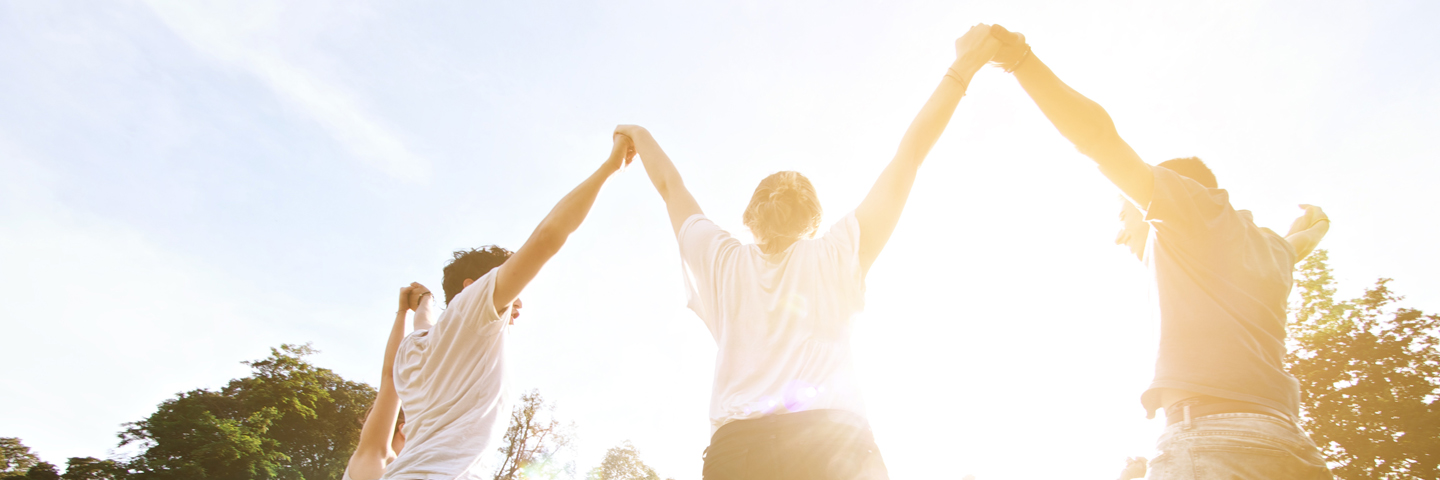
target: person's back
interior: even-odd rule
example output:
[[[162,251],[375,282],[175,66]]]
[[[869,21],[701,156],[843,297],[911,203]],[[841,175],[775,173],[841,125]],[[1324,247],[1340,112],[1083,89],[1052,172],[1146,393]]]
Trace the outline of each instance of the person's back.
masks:
[[[768,255],[756,244],[743,244],[700,214],[687,220],[679,235],[690,295],[690,307],[705,322],[718,346],[711,409],[712,431],[731,421],[779,413],[835,408],[864,416],[863,402],[855,380],[850,347],[851,317],[863,309],[864,282],[858,259],[858,226],[853,215],[848,215],[821,238],[799,240],[783,251]]]
[[[1197,158],[1174,159],[1151,167],[1120,136],[1105,109],[1064,84],[1033,52],[1023,36],[996,26],[991,30],[1004,44],[991,61],[1013,74],[1051,123],[1084,154],[1094,160],[1104,175],[1125,195],[1122,233],[1115,239],[1153,267],[1160,306],[1161,338],[1155,380],[1142,396],[1142,403],[1152,416],[1156,409],[1165,408],[1167,426],[1156,444],[1161,453],[1149,465],[1150,479],[1241,478],[1331,478],[1317,447],[1295,423],[1299,384],[1283,371],[1286,299],[1290,290],[1294,263],[1310,253],[1328,229],[1328,221],[1318,208],[1302,205],[1306,212],[1284,237],[1257,226],[1247,212],[1233,209],[1226,191],[1219,189],[1212,172]]]
[[[395,386],[408,417],[404,429],[406,447],[388,467],[385,478],[409,479],[450,478],[481,478],[471,467],[479,462],[499,431],[496,424],[509,417],[504,360],[510,310],[497,312],[491,300],[497,268],[485,274],[454,297],[431,330],[416,330],[402,342],[395,361]]]
[[[822,212],[813,187],[803,174],[782,170],[762,180],[753,194],[742,220],[755,236],[756,245],[743,245],[706,218],[670,159],[647,129],[632,125],[617,126],[616,133],[632,139],[653,185],[666,203],[667,214],[679,242],[692,309],[703,319],[718,345],[711,409],[712,437],[704,455],[703,477],[707,480],[748,479],[881,480],[889,477],[865,415],[851,360],[850,319],[863,308],[864,277],[896,228],[919,167],[950,119],[973,75],[998,48],[986,25],[977,25],[956,41],[957,57],[905,134],[896,153],[859,206],[819,239],[809,239],[819,227]]]
[[[495,246],[455,252],[453,261],[443,269],[447,308],[432,328],[413,332],[401,342],[394,358],[394,384],[407,420],[402,430],[406,443],[395,460],[386,466],[383,478],[401,480],[478,479],[491,476],[482,470],[482,460],[500,431],[498,423],[508,420],[505,359],[508,328],[523,305],[518,296],[586,217],[604,181],[634,156],[628,138],[616,137],[610,155],[601,167],[558,202],[523,245],[513,253]]]
[[[1142,400],[1150,412],[1162,406],[1161,389],[1174,389],[1264,405],[1292,416],[1298,414],[1298,382],[1284,371],[1286,304],[1293,282],[1295,251],[1285,238],[1267,228],[1256,226],[1249,211],[1233,209],[1226,190],[1208,187],[1162,166],[1154,169],[1155,189],[1145,219],[1153,227],[1153,243],[1145,262],[1154,270],[1161,322],[1160,345],[1154,381]]]

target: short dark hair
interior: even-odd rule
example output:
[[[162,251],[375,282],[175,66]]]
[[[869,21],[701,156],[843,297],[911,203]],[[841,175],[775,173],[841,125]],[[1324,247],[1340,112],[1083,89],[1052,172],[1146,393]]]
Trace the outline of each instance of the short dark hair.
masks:
[[[465,279],[477,280],[496,267],[502,264],[511,256],[513,252],[494,245],[489,245],[475,249],[453,251],[453,259],[443,268],[443,287],[445,294],[445,299],[447,306],[453,297],[462,291],[464,287],[463,283]]]
[[[1162,162],[1158,166],[1166,168],[1193,180],[1208,188],[1218,188],[1217,181],[1213,173],[1203,161],[1197,157],[1184,157],[1169,160]]]

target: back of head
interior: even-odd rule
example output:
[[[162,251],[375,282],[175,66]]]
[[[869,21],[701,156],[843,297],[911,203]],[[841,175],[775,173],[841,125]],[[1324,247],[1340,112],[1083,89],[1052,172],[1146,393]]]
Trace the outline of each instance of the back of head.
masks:
[[[1217,181],[1213,173],[1204,162],[1197,157],[1186,157],[1168,160],[1157,165],[1166,168],[1193,180],[1208,188],[1218,188]]]
[[[753,233],[760,248],[767,253],[776,253],[798,240],[810,237],[818,229],[822,216],[822,210],[813,186],[807,178],[795,171],[781,171],[767,177],[759,183],[743,216],[743,222]]]
[[[460,250],[453,252],[453,260],[443,268],[443,287],[445,294],[445,299],[447,306],[453,297],[463,290],[465,279],[477,280],[493,269],[506,261],[513,252],[497,246],[489,245],[478,249]]]

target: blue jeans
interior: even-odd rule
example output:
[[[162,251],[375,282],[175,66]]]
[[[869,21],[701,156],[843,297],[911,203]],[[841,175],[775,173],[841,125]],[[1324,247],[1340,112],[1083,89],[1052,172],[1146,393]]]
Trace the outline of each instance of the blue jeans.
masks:
[[[1270,479],[1333,479],[1315,443],[1292,422],[1267,415],[1250,413],[1226,413],[1198,417],[1168,425],[1156,444],[1160,454],[1149,463],[1149,480]]]

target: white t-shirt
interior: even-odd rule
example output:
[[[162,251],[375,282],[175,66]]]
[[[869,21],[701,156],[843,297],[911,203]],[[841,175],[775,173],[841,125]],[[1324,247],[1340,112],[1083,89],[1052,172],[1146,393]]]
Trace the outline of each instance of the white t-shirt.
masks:
[[[407,441],[399,455],[387,468],[383,479],[424,480],[478,479],[490,477],[489,472],[481,470],[481,460],[488,454],[509,415],[508,393],[505,378],[505,346],[508,329],[509,309],[497,313],[492,302],[495,276],[501,267],[496,267],[454,297],[432,329],[415,331],[404,339],[397,350],[394,366],[395,385],[406,415],[403,431]]]
[[[852,316],[863,310],[865,285],[858,255],[860,228],[852,212],[819,238],[800,240],[783,252],[768,256],[753,244],[743,244],[702,215],[691,215],[680,228],[678,237],[691,309],[705,322],[718,346],[710,412],[712,432],[730,421],[815,409],[838,409],[865,415],[852,360],[850,341]]]

